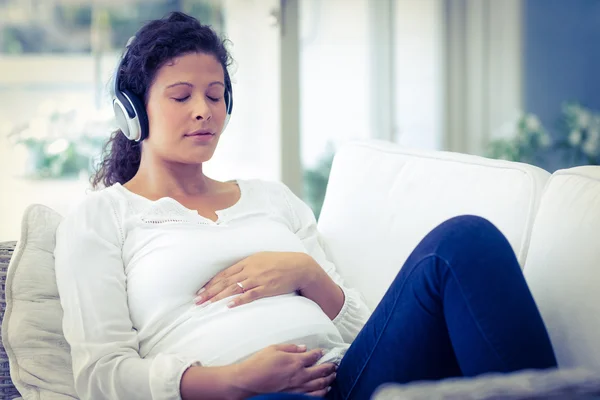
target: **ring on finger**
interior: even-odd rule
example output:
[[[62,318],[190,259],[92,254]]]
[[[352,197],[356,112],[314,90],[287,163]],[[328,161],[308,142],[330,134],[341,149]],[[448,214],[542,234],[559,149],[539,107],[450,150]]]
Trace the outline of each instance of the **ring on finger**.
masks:
[[[242,283],[240,282],[236,282],[236,285],[239,286],[242,291],[242,293],[245,293],[245,289]]]

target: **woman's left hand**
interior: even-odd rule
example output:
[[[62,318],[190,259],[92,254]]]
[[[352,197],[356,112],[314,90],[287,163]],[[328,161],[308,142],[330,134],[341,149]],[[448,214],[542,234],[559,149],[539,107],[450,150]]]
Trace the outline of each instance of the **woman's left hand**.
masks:
[[[320,267],[312,257],[305,253],[295,252],[260,252],[250,256],[217,274],[201,289],[197,293],[196,304],[201,306],[210,304],[230,296],[242,294],[228,303],[229,308],[249,303],[257,299],[300,291],[318,274]]]

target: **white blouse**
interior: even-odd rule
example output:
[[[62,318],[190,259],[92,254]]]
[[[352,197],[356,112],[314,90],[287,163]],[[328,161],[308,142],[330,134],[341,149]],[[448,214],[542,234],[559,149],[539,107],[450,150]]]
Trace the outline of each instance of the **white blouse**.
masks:
[[[256,180],[238,180],[242,197],[234,206],[217,212],[218,220],[214,222],[185,207],[171,197],[153,201],[132,193],[119,184],[92,194],[63,221],[58,229],[55,254],[57,283],[64,313],[63,322],[64,334],[71,347],[76,391],[82,399],[180,399],[180,382],[183,372],[191,365],[216,366],[238,362],[269,345],[283,343],[306,344],[308,349],[321,348],[327,352],[321,361],[339,361],[366,321],[370,313],[358,292],[345,287],[321,246],[312,211],[283,184]],[[227,308],[228,298],[203,307],[194,305],[195,293],[216,274],[255,253],[263,251],[305,252],[311,255],[344,291],[345,302],[338,316],[332,322],[316,303],[294,293],[261,299],[232,309]]]

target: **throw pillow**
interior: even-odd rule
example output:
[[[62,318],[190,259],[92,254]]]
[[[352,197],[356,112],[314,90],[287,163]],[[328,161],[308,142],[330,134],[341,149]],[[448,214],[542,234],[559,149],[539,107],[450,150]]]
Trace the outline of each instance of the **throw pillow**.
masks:
[[[40,205],[32,205],[25,211],[22,223],[21,236],[9,266],[6,281],[6,308],[2,326],[2,340],[10,361],[10,373],[14,384],[25,399],[72,399],[77,397],[75,392],[71,364],[70,348],[64,337],[62,327],[62,309],[59,299],[54,270],[55,233],[62,217],[50,208]]]

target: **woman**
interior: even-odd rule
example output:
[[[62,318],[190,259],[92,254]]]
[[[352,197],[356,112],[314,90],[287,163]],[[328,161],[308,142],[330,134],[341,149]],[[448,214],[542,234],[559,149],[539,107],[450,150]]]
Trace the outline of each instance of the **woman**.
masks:
[[[62,222],[57,233],[56,274],[64,316],[64,334],[71,347],[76,390],[82,399],[243,399],[272,392],[272,396],[325,396],[332,399],[367,398],[379,384],[533,368],[548,368],[556,365],[549,339],[511,248],[499,231],[482,218],[464,216],[447,221],[429,234],[412,253],[372,316],[356,291],[346,287],[320,245],[315,219],[309,208],[282,184],[256,180],[216,181],[203,174],[203,163],[211,158],[231,112],[233,101],[228,71],[229,55],[220,38],[208,27],[180,12],[146,24],[129,43],[115,76],[115,112],[121,129],[113,134],[93,185],[106,187],[92,194]]]

